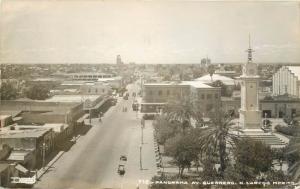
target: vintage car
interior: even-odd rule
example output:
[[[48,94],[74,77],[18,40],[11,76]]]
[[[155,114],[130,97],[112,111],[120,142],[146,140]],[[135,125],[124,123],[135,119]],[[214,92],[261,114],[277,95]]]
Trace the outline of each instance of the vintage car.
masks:
[[[121,164],[119,164],[118,169],[118,174],[120,175],[124,175],[125,173],[125,165]]]

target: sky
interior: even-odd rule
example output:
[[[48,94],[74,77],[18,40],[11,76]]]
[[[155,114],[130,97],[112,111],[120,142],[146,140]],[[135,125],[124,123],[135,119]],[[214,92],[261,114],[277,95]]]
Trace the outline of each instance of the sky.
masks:
[[[241,63],[247,61],[248,36],[251,35],[251,45],[254,50],[254,62],[269,63],[273,62],[292,63],[300,63],[300,1],[197,1],[149,0],[41,0],[0,0],[0,63],[115,63],[117,54],[121,55],[122,59],[125,63],[131,62],[140,63],[199,63],[202,58],[209,57],[213,63]]]

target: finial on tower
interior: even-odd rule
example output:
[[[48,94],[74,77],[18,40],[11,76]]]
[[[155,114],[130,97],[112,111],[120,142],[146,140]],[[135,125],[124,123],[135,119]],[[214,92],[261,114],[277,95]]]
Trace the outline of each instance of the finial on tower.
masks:
[[[249,33],[249,47],[246,52],[248,52],[248,63],[251,63],[252,61],[252,52],[254,52],[254,51],[251,47],[251,37]]]

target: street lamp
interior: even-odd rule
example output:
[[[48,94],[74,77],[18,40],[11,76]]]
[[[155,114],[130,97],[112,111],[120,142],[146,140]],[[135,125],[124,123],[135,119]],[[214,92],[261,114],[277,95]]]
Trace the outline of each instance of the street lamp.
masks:
[[[42,145],[41,144],[42,152],[42,166],[44,170],[45,168],[45,156],[46,150],[48,147],[44,141]]]
[[[141,144],[143,144],[143,130],[145,126],[145,121],[143,117],[141,120]]]
[[[144,169],[142,167],[142,145],[139,146],[140,152],[140,170]]]

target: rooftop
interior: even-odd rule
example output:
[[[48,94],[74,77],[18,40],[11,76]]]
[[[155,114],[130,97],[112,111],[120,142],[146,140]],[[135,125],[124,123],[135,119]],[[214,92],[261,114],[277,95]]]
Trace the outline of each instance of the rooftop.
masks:
[[[213,74],[212,77],[209,74],[205,75],[194,80],[198,81],[202,81],[204,83],[211,83],[215,81],[219,81],[218,80],[223,82],[224,84],[229,85],[235,85],[235,80],[229,77],[224,76],[217,74]]]
[[[109,81],[120,80],[123,78],[119,76],[115,77],[105,78],[98,78],[98,81],[102,82]]]
[[[78,73],[69,73],[66,75],[114,75],[109,73],[94,72],[80,72]]]
[[[12,130],[0,131],[0,138],[4,139],[5,138],[38,138],[42,136],[46,133],[52,129],[49,128],[39,128],[39,129],[21,130]]]
[[[80,103],[85,101],[87,99],[91,99],[89,100],[94,101],[100,96],[98,95],[56,95],[52,97],[49,99],[44,100],[47,102],[76,102]]]
[[[208,85],[203,83],[204,82],[198,81],[184,81],[179,85],[189,85],[196,88],[215,88]]]
[[[153,83],[146,83],[143,85],[148,86],[191,86],[197,88],[214,88],[200,81],[185,81],[179,82],[171,81],[173,82],[169,82]]]
[[[1,120],[11,117],[11,115],[1,115],[0,113],[0,120]]]

